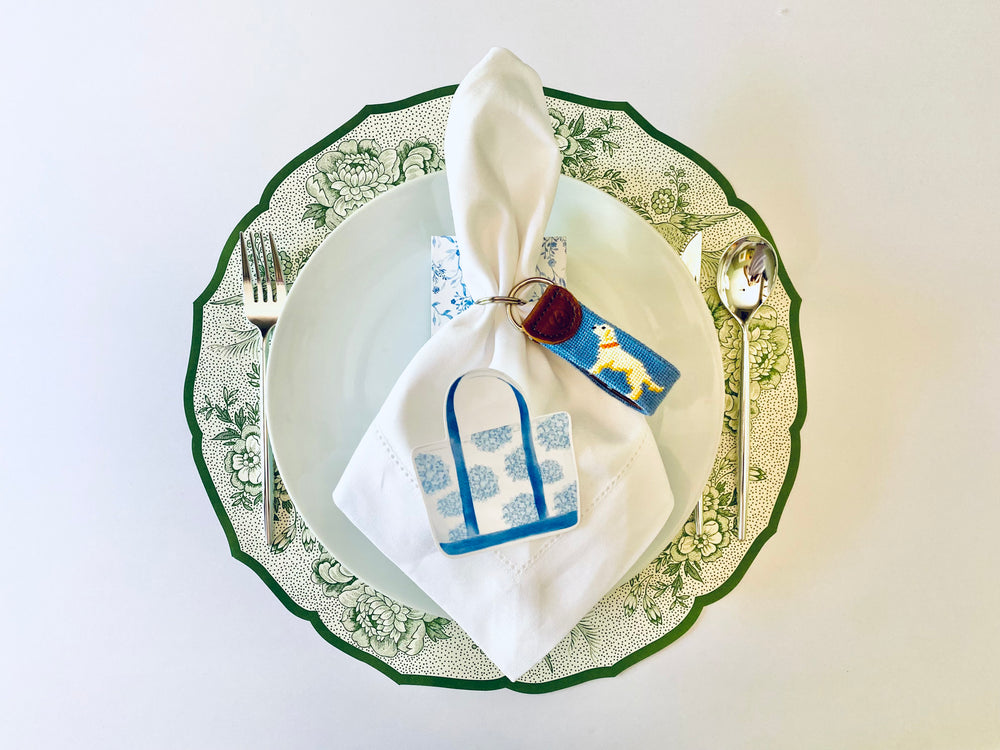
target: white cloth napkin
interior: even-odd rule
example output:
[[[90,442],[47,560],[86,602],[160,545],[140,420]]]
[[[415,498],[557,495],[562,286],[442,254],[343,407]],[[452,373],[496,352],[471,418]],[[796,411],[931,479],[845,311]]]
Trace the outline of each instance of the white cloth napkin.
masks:
[[[400,377],[357,448],[332,496],[337,505],[382,551],[456,621],[505,675],[514,680],[542,659],[625,573],[662,527],[674,502],[658,450],[644,416],[608,397],[577,370],[509,325],[502,305],[474,306],[446,325],[419,350]],[[563,534],[455,558],[444,555],[433,538],[411,460],[412,448],[445,438],[444,403],[448,387],[462,373],[484,367],[499,369],[520,383],[532,414],[569,411],[579,472],[581,523]],[[507,293],[514,282],[533,275],[561,167],[538,75],[507,50],[493,49],[466,77],[454,96],[445,141],[449,188],[466,284],[473,299]],[[599,308],[599,300],[584,301]]]

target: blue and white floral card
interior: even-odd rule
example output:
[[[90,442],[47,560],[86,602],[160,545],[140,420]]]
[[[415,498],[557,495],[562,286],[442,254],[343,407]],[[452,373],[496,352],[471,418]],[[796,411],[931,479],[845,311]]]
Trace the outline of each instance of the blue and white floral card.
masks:
[[[435,333],[444,323],[456,317],[473,304],[464,284],[460,258],[460,252],[456,238],[452,236],[432,236],[431,241],[431,265],[432,273],[431,296],[431,334]],[[566,286],[567,245],[565,237],[544,237],[541,254],[536,267],[536,275],[546,278],[562,286]],[[539,290],[533,289],[536,296]]]

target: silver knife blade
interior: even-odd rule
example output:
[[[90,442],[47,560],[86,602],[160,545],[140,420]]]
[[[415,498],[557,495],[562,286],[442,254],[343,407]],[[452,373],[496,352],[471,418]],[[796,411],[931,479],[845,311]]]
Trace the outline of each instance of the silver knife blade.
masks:
[[[692,275],[696,284],[700,284],[700,276],[702,249],[702,233],[698,232],[691,239],[681,254],[682,261]]]

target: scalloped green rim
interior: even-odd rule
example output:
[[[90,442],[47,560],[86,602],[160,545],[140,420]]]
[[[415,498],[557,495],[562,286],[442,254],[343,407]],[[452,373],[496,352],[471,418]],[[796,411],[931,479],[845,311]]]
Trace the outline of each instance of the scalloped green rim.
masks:
[[[325,138],[301,153],[280,170],[264,189],[260,202],[243,217],[228,237],[214,275],[202,294],[194,301],[193,336],[183,395],[186,415],[192,435],[192,452],[201,478],[228,540],[232,556],[252,569],[293,614],[311,623],[320,636],[337,648],[377,669],[398,684],[425,685],[472,690],[494,690],[504,688],[525,693],[550,692],[595,679],[613,677],[676,640],[694,624],[704,607],[720,599],[735,588],[767,540],[776,533],[779,520],[796,477],[801,451],[800,431],[806,417],[806,391],[799,318],[801,299],[791,283],[783,263],[779,263],[779,277],[790,298],[789,324],[796,366],[798,409],[790,429],[791,449],[788,469],[768,525],[755,540],[731,576],[716,589],[696,598],[688,615],[670,632],[610,666],[591,669],[545,683],[520,683],[504,678],[480,680],[402,674],[384,662],[344,641],[326,628],[317,612],[308,611],[295,603],[260,563],[240,549],[238,540],[203,458],[202,447],[203,436],[197,422],[193,402],[194,384],[201,343],[203,308],[220,284],[239,233],[268,208],[271,196],[281,182],[307,159],[331,145],[370,115],[388,113],[453,94],[458,85],[450,85],[427,91],[398,101],[367,106]],[[739,208],[750,218],[764,237],[777,247],[763,220],[749,204],[738,198],[726,178],[705,158],[655,128],[628,103],[599,100],[545,87],[545,95],[585,106],[626,113],[649,135],[692,160],[707,172],[723,190],[731,206]]]

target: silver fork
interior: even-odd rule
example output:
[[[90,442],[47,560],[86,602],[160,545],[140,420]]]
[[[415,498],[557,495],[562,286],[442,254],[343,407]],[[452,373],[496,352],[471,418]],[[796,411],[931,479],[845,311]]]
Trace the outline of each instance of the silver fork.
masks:
[[[244,307],[247,319],[260,330],[261,335],[259,380],[260,384],[260,404],[259,413],[262,456],[262,488],[265,537],[268,547],[273,547],[275,539],[273,495],[273,465],[265,415],[265,385],[268,354],[268,334],[277,322],[286,298],[286,287],[272,233],[268,233],[273,270],[273,278],[268,268],[267,255],[263,236],[259,233],[249,235],[254,274],[252,279],[244,233],[240,232],[240,245],[242,260]]]

